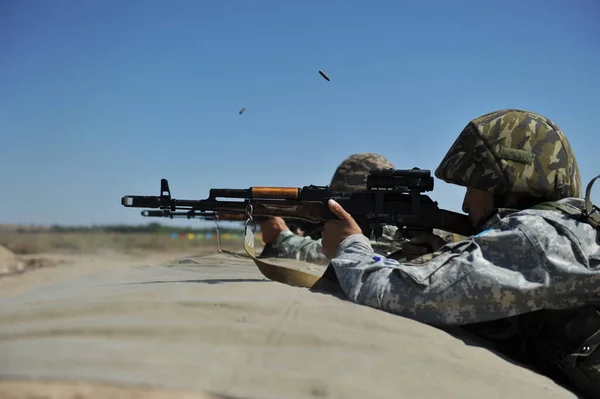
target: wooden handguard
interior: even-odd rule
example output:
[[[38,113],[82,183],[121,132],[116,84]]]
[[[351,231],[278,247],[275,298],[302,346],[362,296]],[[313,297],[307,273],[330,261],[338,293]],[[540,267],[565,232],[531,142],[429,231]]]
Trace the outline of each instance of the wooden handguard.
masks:
[[[247,219],[247,217],[245,213],[241,212],[217,212],[218,219],[222,221],[243,221]]]
[[[300,189],[296,187],[251,187],[251,194],[252,198],[277,199],[287,199],[294,200],[298,199]]]

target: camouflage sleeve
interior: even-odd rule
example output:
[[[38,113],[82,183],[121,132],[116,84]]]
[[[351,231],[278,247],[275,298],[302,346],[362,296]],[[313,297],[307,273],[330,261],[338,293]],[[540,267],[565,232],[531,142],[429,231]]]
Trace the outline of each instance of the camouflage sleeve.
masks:
[[[278,251],[278,255],[285,258],[298,260],[323,265],[328,265],[329,261],[321,251],[322,249],[321,240],[315,240],[309,237],[305,237],[297,235],[288,230],[280,233],[272,246]],[[385,254],[401,248],[401,246],[394,234],[397,229],[395,226],[385,226],[383,232],[382,238],[377,241],[371,241],[372,247],[376,253]]]
[[[515,218],[504,226],[486,231],[462,241],[448,244],[435,253],[407,262],[401,263],[375,253],[366,237],[359,235],[350,236],[339,245],[335,258],[331,261],[344,292],[352,301],[434,325],[457,325],[488,321],[546,308],[562,308],[584,301],[583,295],[591,302],[600,294],[600,269],[592,273],[583,258],[567,233],[559,233],[554,225],[534,219],[525,221]]]
[[[305,237],[297,235],[288,230],[281,232],[273,244],[273,247],[278,250],[280,255],[285,258],[298,260],[316,264],[326,265],[330,262],[321,251],[322,247],[321,240],[314,240],[309,237]]]
[[[372,248],[375,253],[385,255],[389,255],[394,252],[402,249],[403,239],[398,233],[398,228],[395,226],[385,225],[387,226],[383,226],[382,237],[376,240],[374,239],[370,239],[370,243]]]

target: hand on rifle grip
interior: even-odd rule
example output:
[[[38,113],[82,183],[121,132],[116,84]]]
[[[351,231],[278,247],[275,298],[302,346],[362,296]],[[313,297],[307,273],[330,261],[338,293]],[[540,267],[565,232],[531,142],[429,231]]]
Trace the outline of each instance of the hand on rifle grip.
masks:
[[[324,226],[322,234],[322,252],[328,259],[332,259],[334,257],[340,243],[350,236],[356,234],[362,234],[362,231],[352,216],[343,209],[341,205],[334,200],[330,199],[328,202],[328,207],[339,220],[335,221],[328,221]]]
[[[446,244],[446,241],[442,238],[436,235],[431,232],[422,232],[419,234],[415,234],[410,237],[409,241],[405,242],[402,247],[403,251],[408,255],[413,256],[419,256],[438,251],[442,247]]]

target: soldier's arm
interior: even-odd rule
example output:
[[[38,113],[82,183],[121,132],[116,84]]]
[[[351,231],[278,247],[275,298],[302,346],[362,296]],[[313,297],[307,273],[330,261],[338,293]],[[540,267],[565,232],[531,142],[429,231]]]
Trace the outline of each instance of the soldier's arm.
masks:
[[[314,240],[309,237],[305,237],[297,235],[288,230],[280,233],[272,245],[283,257],[317,264],[326,265],[330,262],[328,260],[321,251],[322,247],[321,240]]]
[[[329,261],[322,253],[322,249],[321,240],[315,240],[309,237],[305,237],[297,235],[288,230],[281,232],[272,244],[273,248],[277,250],[279,254],[285,258],[298,260],[323,265],[328,265]],[[379,254],[384,254],[393,252],[402,248],[402,241],[396,235],[397,228],[394,226],[384,226],[383,236],[378,241],[370,241],[371,246],[374,251]]]
[[[331,260],[343,291],[352,301],[434,325],[457,325],[492,320],[545,308],[560,307],[581,299],[581,290],[573,291],[572,287],[577,286],[583,289],[585,284],[598,284],[600,271],[596,272],[595,280],[590,279],[588,267],[580,263],[564,261],[575,259],[569,240],[558,233],[554,227],[547,223],[537,223],[537,235],[543,235],[547,243],[562,243],[542,250],[529,239],[533,232],[524,233],[518,218],[514,218],[511,223],[459,242],[446,245],[437,252],[408,262],[401,263],[374,253],[367,238],[357,233],[347,238],[339,245],[335,258]],[[588,286],[589,295],[595,295],[593,287]]]

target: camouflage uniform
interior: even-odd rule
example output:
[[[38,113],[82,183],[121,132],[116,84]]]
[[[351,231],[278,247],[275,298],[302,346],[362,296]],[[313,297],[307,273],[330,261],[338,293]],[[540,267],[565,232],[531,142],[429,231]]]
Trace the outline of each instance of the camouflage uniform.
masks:
[[[569,294],[575,286],[588,290],[591,300],[600,290],[600,270],[595,274],[583,259],[599,253],[600,249],[595,242],[595,233],[590,226],[578,224],[552,211],[527,210],[508,214],[500,212],[487,221],[478,235],[445,246],[435,253],[404,264],[374,254],[367,239],[359,235],[351,236],[341,243],[332,262],[343,289],[352,300],[429,323],[440,324],[463,324],[495,319],[547,307],[564,307],[574,303],[581,295]],[[440,179],[463,186],[467,185],[499,195],[512,193],[543,197],[549,200],[581,195],[581,185],[578,167],[566,138],[557,126],[539,115],[512,110],[505,110],[484,115],[470,122],[452,146],[434,174]],[[575,237],[580,237],[576,247],[570,243]],[[570,203],[580,205],[581,200],[569,199]]]
[[[600,247],[596,241],[596,233],[590,226],[565,217],[558,212],[543,210],[526,210],[507,214],[500,212],[485,223],[483,232],[460,242],[448,244],[435,253],[403,264],[378,255],[371,249],[368,239],[360,235],[352,235],[342,242],[331,262],[345,294],[353,301],[432,324],[441,325],[458,325],[498,319],[545,308],[559,309],[597,301],[600,295]],[[562,200],[578,207],[582,207],[583,199],[573,198]]]
[[[376,254],[365,237],[358,235],[349,236],[340,244],[331,262],[343,291],[352,301],[431,324],[443,326],[507,320],[516,315],[530,322],[541,312],[561,312],[592,308],[584,313],[581,320],[561,326],[559,330],[549,327],[554,316],[533,322],[534,327],[514,335],[522,341],[530,344],[534,364],[542,363],[566,377],[579,388],[600,398],[600,350],[595,350],[600,344],[600,240],[598,227],[544,206],[534,206],[523,210],[500,209],[480,227],[481,233],[455,243],[447,244],[438,251],[409,262],[399,262]],[[519,110],[503,110],[484,115],[471,121],[459,136],[435,172],[437,177],[448,182],[492,192],[497,199],[509,194],[520,194],[565,207],[580,215],[584,207],[578,166],[566,137],[553,122],[539,115]],[[573,338],[556,353],[555,331]]]
[[[331,188],[336,191],[351,192],[366,189],[366,179],[370,170],[379,169],[394,168],[394,165],[386,158],[376,153],[359,153],[350,156],[343,161],[335,171],[330,184]],[[319,264],[326,265],[330,262],[321,252],[322,247],[321,240],[314,240],[309,237],[298,236],[289,231],[282,231],[271,246],[279,251],[279,256]],[[376,241],[371,239],[370,243],[374,251],[380,254],[386,255],[401,248],[402,239],[396,235],[397,228],[393,226],[384,226],[382,237]]]

